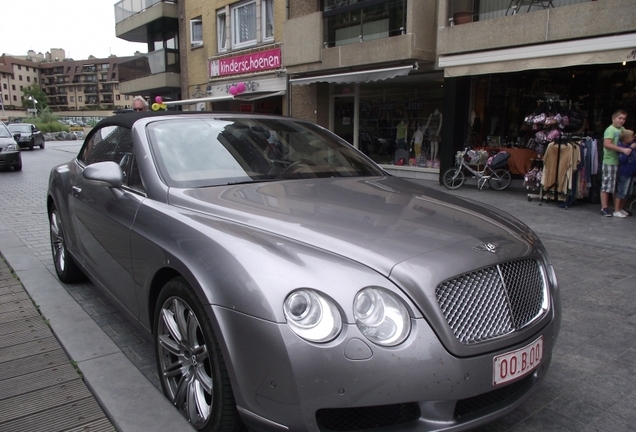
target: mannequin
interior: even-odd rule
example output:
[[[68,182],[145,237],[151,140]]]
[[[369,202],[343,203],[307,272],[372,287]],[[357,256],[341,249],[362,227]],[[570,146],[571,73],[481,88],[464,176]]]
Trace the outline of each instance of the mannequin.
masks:
[[[433,160],[435,165],[440,163],[437,161],[439,149],[439,143],[441,140],[442,115],[438,108],[432,113],[431,113],[426,124],[425,128],[429,133],[429,138],[431,142],[431,160]]]
[[[397,129],[396,139],[397,145],[397,149],[407,149],[407,144],[408,126],[404,119],[398,124]]]
[[[421,153],[421,149],[424,136],[424,134],[421,127],[418,123],[411,142],[413,146],[414,151],[416,160],[418,160]]]

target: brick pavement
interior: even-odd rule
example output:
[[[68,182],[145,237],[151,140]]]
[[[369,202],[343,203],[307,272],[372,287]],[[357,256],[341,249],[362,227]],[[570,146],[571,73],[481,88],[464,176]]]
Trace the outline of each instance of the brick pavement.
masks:
[[[606,431],[619,432],[635,430],[636,415],[636,267],[632,264],[636,259],[636,218],[621,219],[599,217],[597,205],[581,203],[567,209],[561,209],[553,203],[528,202],[523,191],[478,191],[474,187],[466,186],[450,193],[503,209],[523,220],[540,235],[548,250],[555,266],[560,283],[564,308],[562,330],[547,379],[538,392],[514,412],[479,431]],[[21,173],[7,172],[0,173],[0,182],[3,192],[0,196],[0,234],[10,233],[16,237],[7,243],[0,238],[0,251],[4,252],[7,244],[26,248],[50,274],[54,274],[49,250],[48,225],[44,201],[49,167],[74,157],[75,148],[53,143],[43,152],[24,152],[24,168]],[[119,359],[122,364],[129,362],[149,380],[150,388],[158,388],[152,344],[143,338],[90,283],[63,287],[93,322],[123,354]],[[127,415],[126,410],[119,407],[106,396],[104,404],[114,418]],[[148,386],[124,389],[134,397],[141,398],[148,396]],[[22,274],[22,255],[8,261]],[[437,182],[421,181],[428,186],[444,190]],[[102,378],[117,382],[117,377],[113,374]],[[96,378],[95,385],[99,397],[101,382]],[[79,363],[93,372],[92,363]]]

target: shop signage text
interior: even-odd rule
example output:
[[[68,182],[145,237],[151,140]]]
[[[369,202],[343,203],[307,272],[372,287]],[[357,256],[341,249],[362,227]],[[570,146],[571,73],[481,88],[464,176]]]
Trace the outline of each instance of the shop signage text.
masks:
[[[406,111],[415,111],[423,109],[423,98],[414,100],[404,99],[403,102],[403,109]],[[392,111],[396,109],[396,103],[391,100],[378,100],[378,111]],[[371,104],[368,102],[362,102],[360,106],[361,113],[370,112],[371,110]]]
[[[238,56],[214,60],[210,61],[209,68],[210,76],[222,76],[239,74],[250,73],[280,68],[282,63],[281,52],[280,48]]]

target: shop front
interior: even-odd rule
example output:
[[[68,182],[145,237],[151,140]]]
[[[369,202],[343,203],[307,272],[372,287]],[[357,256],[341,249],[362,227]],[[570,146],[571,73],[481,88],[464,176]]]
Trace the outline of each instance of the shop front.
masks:
[[[329,82],[329,129],[359,149],[394,175],[412,178],[437,178],[439,167],[444,89],[443,88],[443,76],[441,72],[425,73],[417,73],[412,66],[401,67],[404,72],[394,76],[386,75],[390,72],[401,68],[391,68],[355,73],[348,77],[344,74],[332,75],[310,78],[298,78],[289,80],[292,85],[320,82]],[[380,75],[370,77],[374,72]]]
[[[287,83],[287,78],[282,65],[282,50],[278,46],[274,48],[248,51],[237,54],[217,56],[208,61],[208,73],[209,79],[205,92],[201,91],[192,99],[170,102],[166,105],[179,105],[188,107],[190,110],[203,111],[234,112],[272,114],[283,114]]]

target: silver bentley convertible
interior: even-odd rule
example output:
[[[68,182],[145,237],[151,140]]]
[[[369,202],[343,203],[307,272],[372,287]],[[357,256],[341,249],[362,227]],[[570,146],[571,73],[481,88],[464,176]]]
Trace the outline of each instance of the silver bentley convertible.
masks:
[[[455,197],[388,174],[352,146],[322,127],[289,117],[214,113],[138,112],[105,118],[89,133],[76,159],[51,170],[47,202],[55,270],[65,284],[87,277],[154,339],[158,371],[165,395],[198,431],[455,431],[471,429],[505,415],[523,403],[546,376],[560,325],[560,294],[553,267],[538,237],[525,225],[500,210]]]

